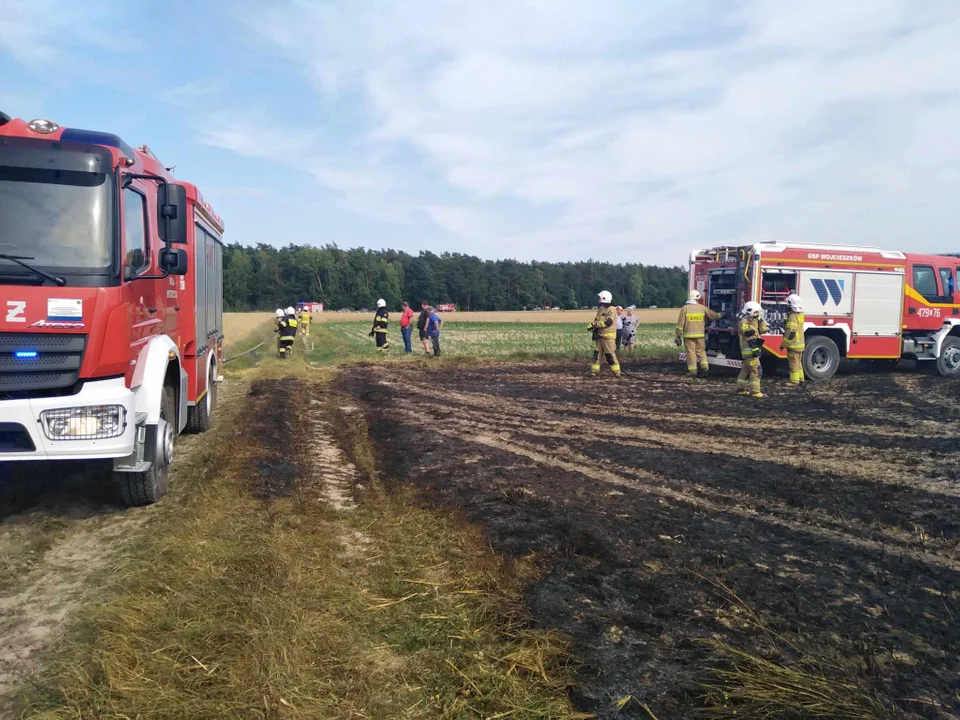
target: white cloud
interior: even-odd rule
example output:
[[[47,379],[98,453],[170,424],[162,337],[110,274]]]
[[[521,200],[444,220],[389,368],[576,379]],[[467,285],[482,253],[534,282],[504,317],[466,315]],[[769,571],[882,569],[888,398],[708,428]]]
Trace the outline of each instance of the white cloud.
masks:
[[[960,231],[960,218],[930,208],[952,206],[960,186],[960,163],[953,135],[960,119],[960,7],[952,0],[874,0],[852,4],[821,0],[787,6],[762,0],[742,0],[723,16],[715,3],[552,0],[378,0],[362,3],[345,0],[329,3],[292,2],[251,10],[250,28],[303,72],[327,106],[360,95],[370,120],[354,129],[343,147],[315,147],[311,161],[317,181],[344,194],[353,209],[376,214],[389,204],[395,217],[410,218],[422,207],[438,226],[466,240],[483,239],[482,254],[528,257],[582,257],[603,248],[624,258],[681,262],[690,247],[757,237],[905,245],[908,239],[932,249],[946,249],[946,239]],[[221,132],[214,143],[248,153],[258,153],[242,135]],[[399,147],[419,166],[413,174],[382,159]],[[441,181],[410,181],[428,170]]]

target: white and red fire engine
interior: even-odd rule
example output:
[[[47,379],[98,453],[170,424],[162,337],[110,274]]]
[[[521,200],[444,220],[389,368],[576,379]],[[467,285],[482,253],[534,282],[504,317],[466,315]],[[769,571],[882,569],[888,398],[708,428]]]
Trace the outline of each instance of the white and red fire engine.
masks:
[[[942,376],[960,376],[960,293],[956,284],[960,257],[949,255],[924,255],[865,247],[804,244],[759,243],[754,245],[694,251],[690,256],[689,287],[701,291],[704,304],[727,315],[707,330],[707,347],[710,364],[737,368],[741,366],[735,316],[747,300],[761,303],[770,331],[764,338],[763,361],[767,369],[787,353],[780,349],[787,310],[784,300],[791,292],[801,295],[805,317],[804,372],[811,379],[831,378],[845,357],[892,365],[902,358],[934,365]]]
[[[113,134],[60,127],[49,119],[26,122],[0,113],[0,474],[6,462],[46,460],[107,460],[127,505],[149,504],[165,495],[176,435],[187,429],[201,433],[210,427],[222,362],[222,222],[193,185],[177,181],[145,146],[135,150]]]

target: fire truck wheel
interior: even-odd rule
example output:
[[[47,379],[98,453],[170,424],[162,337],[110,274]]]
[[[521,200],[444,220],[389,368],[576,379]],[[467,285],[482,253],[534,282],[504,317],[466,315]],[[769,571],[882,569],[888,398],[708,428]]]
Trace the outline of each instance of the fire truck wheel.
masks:
[[[206,393],[199,403],[188,409],[188,415],[187,430],[192,433],[202,433],[208,431],[212,425],[212,415],[216,406],[217,392],[216,373],[215,366],[211,364]]]
[[[950,336],[945,339],[942,346],[940,354],[936,362],[937,370],[941,376],[954,378],[960,376],[960,337]]]
[[[158,502],[167,492],[169,466],[172,460],[176,425],[176,405],[174,388],[165,385],[162,396],[159,423],[155,426],[147,426],[144,454],[144,459],[151,462],[150,468],[142,472],[126,472],[114,473],[119,484],[122,500],[127,507],[144,506]]]
[[[806,377],[812,380],[823,380],[832,377],[838,369],[840,364],[840,353],[836,344],[831,338],[824,336],[813,336],[807,340],[802,360],[804,373]]]

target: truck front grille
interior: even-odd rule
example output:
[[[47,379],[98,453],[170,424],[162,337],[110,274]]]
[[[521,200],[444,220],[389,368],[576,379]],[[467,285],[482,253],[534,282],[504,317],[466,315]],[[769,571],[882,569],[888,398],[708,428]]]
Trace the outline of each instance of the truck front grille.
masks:
[[[86,335],[60,334],[0,333],[0,399],[68,394],[74,389],[78,382],[81,363],[86,341]]]

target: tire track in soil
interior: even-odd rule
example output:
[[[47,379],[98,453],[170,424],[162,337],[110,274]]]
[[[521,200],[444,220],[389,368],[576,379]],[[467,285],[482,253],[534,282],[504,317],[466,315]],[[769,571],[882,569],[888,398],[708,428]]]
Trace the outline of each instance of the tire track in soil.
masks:
[[[39,656],[59,640],[75,612],[87,602],[97,601],[90,587],[91,579],[116,563],[129,543],[136,541],[156,512],[164,512],[163,505],[128,509],[123,507],[109,478],[109,466],[68,463],[39,463],[0,467],[0,555],[30,554],[28,566],[10,568],[11,577],[0,577],[0,720],[6,720],[4,698],[37,673]],[[209,440],[209,435],[183,435],[177,440],[176,457],[169,477],[173,494],[179,479],[190,471],[190,462]],[[226,383],[219,388],[220,403],[229,403],[240,396],[237,383]],[[25,548],[35,544],[41,551],[32,554]]]
[[[592,381],[577,367],[524,365],[430,371],[393,368],[385,385],[363,368],[346,370],[343,385],[365,406],[386,476],[421,487],[430,502],[461,509],[469,520],[483,523],[497,552],[540,558],[545,577],[529,589],[527,601],[540,624],[570,633],[583,666],[573,697],[580,708],[603,717],[647,717],[638,709],[613,710],[615,700],[629,693],[649,703],[661,717],[690,717],[708,659],[699,639],[713,637],[777,660],[791,657],[771,648],[743,611],[702,578],[718,579],[734,589],[768,626],[814,656],[841,663],[845,672],[892,701],[922,697],[933,704],[901,703],[915,717],[945,718],[956,712],[960,672],[960,574],[957,567],[957,492],[948,479],[960,466],[960,444],[946,410],[935,410],[931,420],[926,403],[911,411],[898,377],[877,377],[868,401],[861,402],[851,389],[872,387],[862,376],[842,377],[804,394],[785,394],[767,380],[772,396],[760,405],[731,399],[732,379],[715,377],[706,383],[684,384],[672,368],[641,366],[646,382]],[[895,501],[905,516],[921,517],[926,525],[912,548],[903,529],[871,525],[871,494],[851,494],[847,485],[872,479],[878,488],[903,487]],[[879,463],[869,455],[871,444],[889,453],[891,436],[922,441],[928,428],[947,444],[937,446],[937,477],[925,478],[910,461]],[[804,465],[824,479],[787,505],[768,492],[795,483]],[[824,424],[832,434],[830,459],[825,460],[817,441]],[[713,437],[730,427],[732,440],[719,445]],[[927,385],[929,377],[907,382],[912,392]],[[762,472],[752,458],[767,446]],[[779,428],[791,428],[795,434],[787,445]],[[917,442],[907,454],[928,456]],[[941,543],[929,540],[943,529]],[[402,449],[413,443],[415,457]]]

